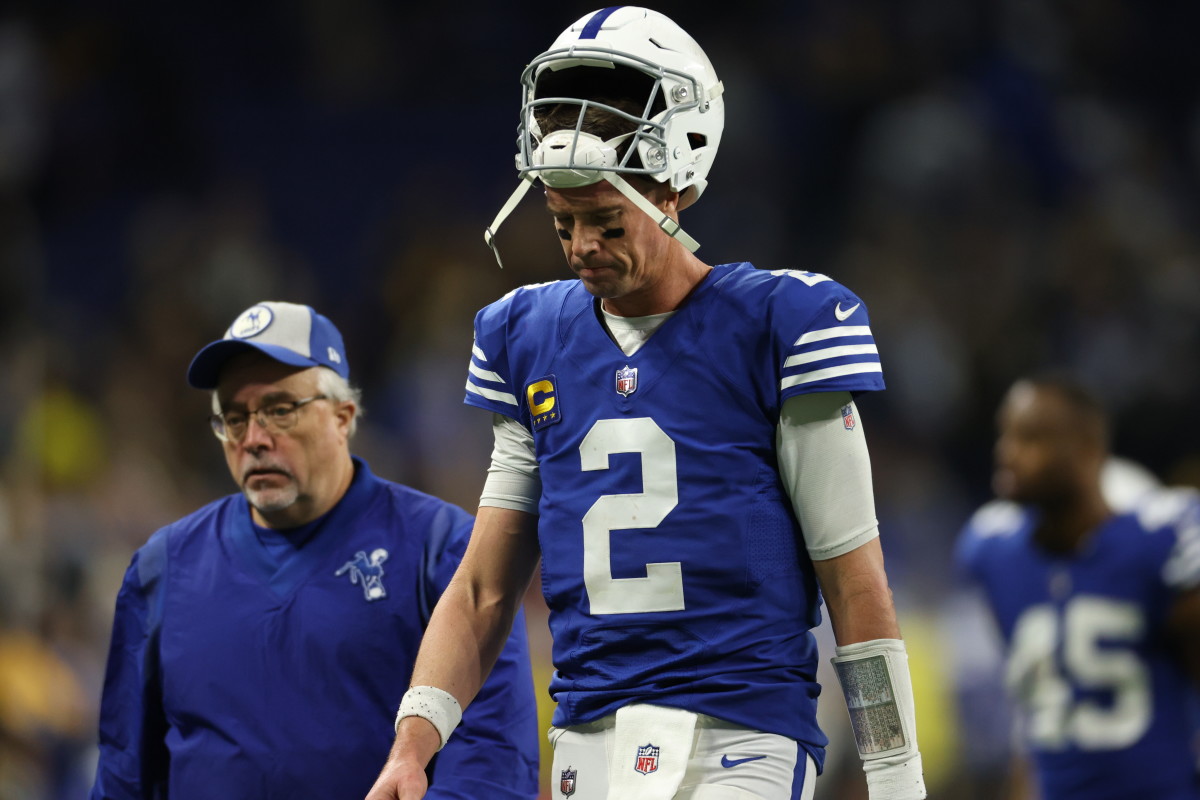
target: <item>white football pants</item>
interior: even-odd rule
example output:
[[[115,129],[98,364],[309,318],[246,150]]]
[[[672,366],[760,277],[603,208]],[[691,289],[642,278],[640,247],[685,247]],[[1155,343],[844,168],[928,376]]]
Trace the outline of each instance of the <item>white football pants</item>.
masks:
[[[672,736],[647,732],[641,743],[639,727],[621,738],[619,753],[615,714],[594,722],[565,729],[551,728],[548,735],[554,751],[551,778],[551,797],[555,800],[813,800],[817,775],[812,757],[793,740],[729,723],[699,714],[689,737],[684,726],[684,741],[672,741]],[[663,786],[654,785],[660,769],[668,772],[672,759],[678,759],[685,750],[682,779]]]

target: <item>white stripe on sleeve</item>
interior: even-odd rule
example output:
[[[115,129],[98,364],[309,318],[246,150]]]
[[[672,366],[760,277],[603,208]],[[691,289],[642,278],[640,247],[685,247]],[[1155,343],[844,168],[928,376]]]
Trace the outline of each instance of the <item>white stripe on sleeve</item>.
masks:
[[[882,372],[882,366],[879,361],[863,363],[855,363],[821,369],[789,376],[781,380],[780,386],[781,390],[797,385],[814,382],[830,378],[853,374]]]

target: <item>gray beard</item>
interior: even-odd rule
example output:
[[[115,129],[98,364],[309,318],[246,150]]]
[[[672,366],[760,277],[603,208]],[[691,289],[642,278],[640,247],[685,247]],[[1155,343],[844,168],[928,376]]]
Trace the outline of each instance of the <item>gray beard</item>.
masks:
[[[290,483],[282,488],[274,488],[262,490],[253,490],[243,487],[243,493],[250,505],[264,515],[282,511],[294,505],[298,498],[298,488]]]

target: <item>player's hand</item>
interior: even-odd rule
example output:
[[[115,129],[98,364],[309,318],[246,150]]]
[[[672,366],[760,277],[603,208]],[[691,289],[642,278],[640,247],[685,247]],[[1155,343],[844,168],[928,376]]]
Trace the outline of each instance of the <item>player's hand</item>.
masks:
[[[407,717],[400,722],[392,749],[381,773],[367,796],[365,800],[422,800],[428,788],[428,779],[425,772],[425,768],[439,748],[442,741],[435,727],[428,721],[419,717]]]
[[[404,762],[390,759],[368,794],[365,800],[422,800],[428,788],[426,773],[414,761]]]

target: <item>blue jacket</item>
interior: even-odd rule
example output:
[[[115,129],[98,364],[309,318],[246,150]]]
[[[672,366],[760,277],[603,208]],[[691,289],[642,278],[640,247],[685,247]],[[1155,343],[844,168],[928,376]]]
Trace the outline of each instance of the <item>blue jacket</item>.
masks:
[[[466,549],[472,516],[439,499],[375,477],[364,462],[355,458],[356,475],[345,497],[325,516],[295,531],[270,531],[253,526],[247,501],[240,494],[225,497],[158,531],[134,556],[119,594],[101,707],[100,756],[92,800],[283,799],[362,800],[391,749],[395,711],[410,679],[419,644],[433,608]],[[450,740],[432,764],[429,800],[529,799],[537,796],[538,751],[536,710],[522,614],[517,617],[514,630],[493,672]]]

